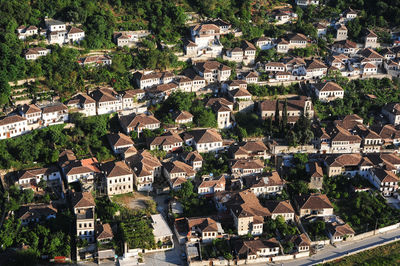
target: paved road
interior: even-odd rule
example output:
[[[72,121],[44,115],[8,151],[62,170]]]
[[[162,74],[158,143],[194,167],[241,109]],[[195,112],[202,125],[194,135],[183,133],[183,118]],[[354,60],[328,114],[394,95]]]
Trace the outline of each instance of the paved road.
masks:
[[[336,248],[332,246],[329,246],[324,249],[311,257],[306,258],[297,260],[294,260],[283,263],[283,265],[287,266],[308,265],[312,265],[317,263],[321,263],[325,260],[333,259],[339,257],[348,253],[353,252],[358,250],[387,242],[396,238],[400,238],[400,229],[395,229],[397,230],[390,231],[384,234],[380,234],[357,241],[350,242],[340,245]]]

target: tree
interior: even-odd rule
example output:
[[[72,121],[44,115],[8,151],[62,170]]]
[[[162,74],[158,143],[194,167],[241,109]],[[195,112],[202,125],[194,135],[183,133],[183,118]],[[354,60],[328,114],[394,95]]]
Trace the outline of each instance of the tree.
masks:
[[[279,103],[280,105],[279,100],[276,100],[275,116],[274,123],[276,127],[279,127],[280,123],[280,116]]]

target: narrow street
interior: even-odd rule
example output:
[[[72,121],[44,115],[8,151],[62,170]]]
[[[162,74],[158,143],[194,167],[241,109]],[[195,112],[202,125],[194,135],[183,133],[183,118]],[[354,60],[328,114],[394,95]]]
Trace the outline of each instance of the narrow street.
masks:
[[[301,259],[297,260],[289,261],[282,264],[286,266],[309,265],[313,265],[317,264],[322,263],[326,260],[333,259],[342,256],[351,252],[353,252],[369,247],[387,242],[391,240],[398,239],[400,240],[400,229],[396,229],[383,234],[380,234],[357,241],[350,242],[343,244],[339,244],[337,248],[331,246],[327,246],[324,250],[320,251],[314,256]]]

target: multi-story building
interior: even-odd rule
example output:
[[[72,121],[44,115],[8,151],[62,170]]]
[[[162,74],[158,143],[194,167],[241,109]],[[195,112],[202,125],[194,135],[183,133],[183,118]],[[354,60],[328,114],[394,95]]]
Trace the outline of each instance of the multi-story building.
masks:
[[[92,192],[73,192],[71,196],[71,202],[72,206],[76,219],[76,226],[77,232],[76,234],[79,239],[86,239],[89,243],[93,243],[95,240],[95,202],[91,193]]]
[[[68,107],[71,112],[77,112],[81,113],[85,116],[92,116],[96,115],[96,101],[89,96],[85,94],[80,93],[71,98],[70,100],[66,102],[66,106]]]
[[[194,146],[196,150],[200,153],[207,152],[211,152],[209,151],[215,152],[220,150],[223,149],[222,142],[222,138],[221,136],[216,130],[212,129],[196,129],[184,134],[183,140],[184,140],[187,145],[189,145]]]
[[[5,139],[21,135],[26,133],[29,132],[28,121],[27,119],[18,115],[11,115],[13,116],[8,116],[1,118],[0,119],[0,139]]]
[[[134,180],[133,176],[133,172],[124,161],[112,161],[112,162],[108,162],[101,165],[100,169],[105,179],[104,181],[106,190],[108,195],[116,195],[121,194],[128,193],[133,191],[133,184]]]
[[[216,61],[205,61],[207,62],[198,63],[194,65],[194,67],[195,71],[209,83],[227,81],[229,78],[231,74],[231,68],[220,63]]]
[[[126,134],[128,134],[133,131],[137,132],[139,135],[144,129],[153,130],[160,128],[160,121],[157,119],[152,115],[140,114],[139,115],[131,114],[133,115],[119,116],[119,121],[122,128]]]
[[[96,109],[97,115],[108,114],[116,112],[122,110],[122,101],[121,96],[117,93],[111,88],[100,88],[91,92],[90,95],[96,102]]]
[[[60,103],[61,104],[57,104],[43,107],[42,110],[42,121],[44,126],[46,126],[54,124],[58,124],[66,122],[69,118],[68,109],[65,105]]]

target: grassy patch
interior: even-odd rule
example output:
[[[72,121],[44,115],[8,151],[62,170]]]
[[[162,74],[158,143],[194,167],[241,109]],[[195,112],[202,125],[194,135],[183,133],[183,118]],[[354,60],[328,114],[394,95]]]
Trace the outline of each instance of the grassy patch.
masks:
[[[337,266],[344,265],[348,266],[349,265],[399,265],[400,261],[400,241],[393,243],[362,252],[351,256],[349,256],[339,260],[325,264],[326,265],[333,265]]]

